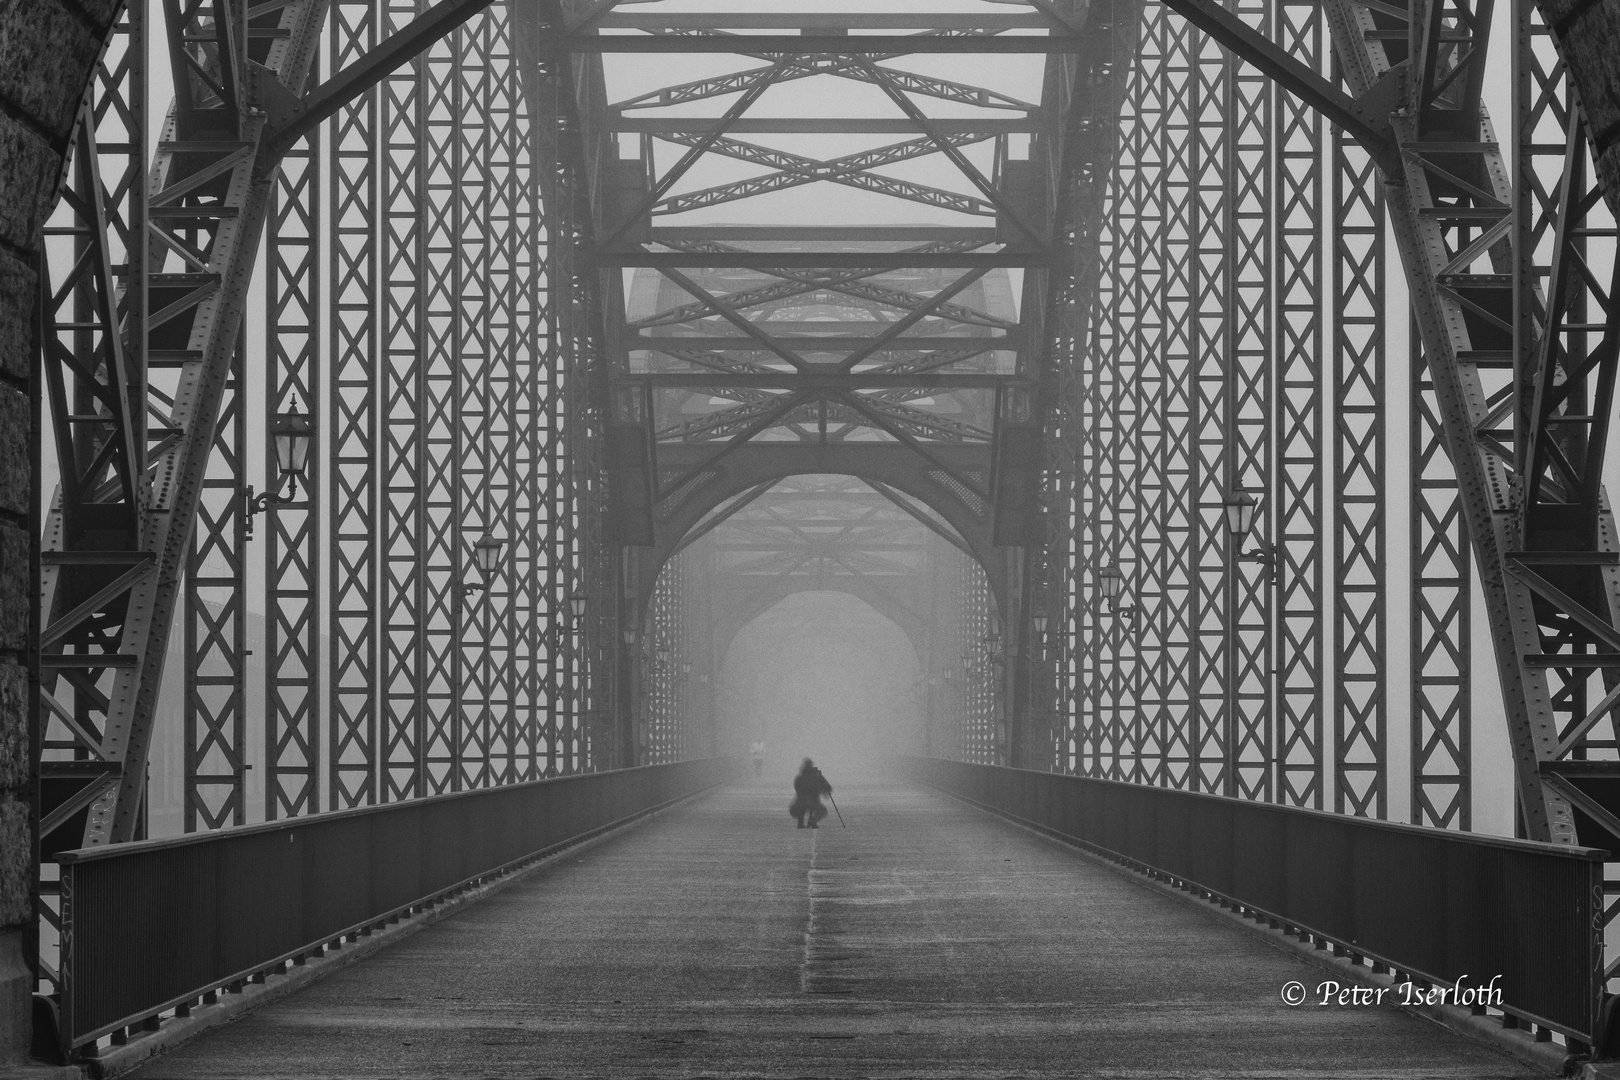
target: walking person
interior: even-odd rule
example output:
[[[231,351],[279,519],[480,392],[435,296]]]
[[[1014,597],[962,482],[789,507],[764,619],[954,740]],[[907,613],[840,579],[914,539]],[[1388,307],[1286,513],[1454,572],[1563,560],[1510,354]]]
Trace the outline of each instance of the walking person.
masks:
[[[821,801],[822,794],[830,795],[833,789],[822,773],[807,756],[794,780],[795,798],[789,809],[791,815],[795,817],[798,828],[817,829],[819,821],[829,813]]]
[[[750,752],[756,778],[761,777],[766,750],[765,741],[761,738],[757,738],[751,743]]]

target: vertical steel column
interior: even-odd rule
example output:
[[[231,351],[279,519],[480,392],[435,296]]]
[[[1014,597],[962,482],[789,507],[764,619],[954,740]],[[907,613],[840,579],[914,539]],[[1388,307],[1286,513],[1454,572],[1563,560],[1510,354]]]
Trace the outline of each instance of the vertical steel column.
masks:
[[[1112,611],[1102,596],[1097,573],[1106,564],[1135,563],[1124,506],[1134,495],[1130,461],[1120,461],[1131,418],[1121,415],[1131,392],[1128,382],[1136,357],[1137,306],[1141,298],[1134,284],[1141,249],[1138,242],[1142,221],[1135,201],[1142,187],[1142,163],[1133,140],[1122,139],[1115,166],[1111,224],[1100,237],[1098,257],[1116,272],[1099,282],[1099,301],[1089,337],[1079,348],[1080,422],[1084,437],[1077,466],[1084,518],[1082,549],[1090,556],[1082,570],[1081,588],[1090,590],[1082,680],[1085,689],[1086,775],[1120,779],[1124,751],[1121,712],[1131,704],[1120,700],[1121,645]],[[1141,128],[1134,99],[1122,111],[1121,124],[1127,131]]]
[[[246,333],[239,331],[220,401],[208,466],[197,503],[197,518],[187,556],[183,612],[185,659],[186,831],[246,823],[245,572],[246,521],[242,496],[246,435],[242,404],[245,375]]]
[[[1274,83],[1250,65],[1232,56],[1225,76],[1226,162],[1227,323],[1225,338],[1228,381],[1225,393],[1226,465],[1227,491],[1250,489],[1260,492],[1252,538],[1269,543],[1279,518],[1280,490],[1272,465],[1273,375],[1272,339],[1273,179],[1277,150],[1273,137]],[[1273,794],[1272,665],[1271,633],[1273,585],[1265,565],[1239,560],[1229,551],[1232,590],[1226,615],[1231,631],[1228,643],[1226,794],[1267,801]],[[1275,38],[1271,0],[1237,0],[1237,15],[1268,38]]]
[[[568,601],[580,555],[575,440],[577,387],[587,363],[581,352],[589,347],[590,293],[596,271],[579,267],[576,252],[593,227],[584,190],[590,181],[582,164],[584,133],[576,97],[587,80],[560,50],[545,54],[540,96],[551,122],[547,175],[542,182],[542,197],[548,203],[548,280],[551,290],[543,410],[546,418],[542,446],[544,464],[542,569],[537,573],[536,622],[546,627],[549,649],[545,658],[544,741],[546,775],[572,771],[578,647],[573,635]],[[648,762],[673,760],[667,672],[660,672],[648,682]],[[652,621],[656,633],[668,615],[673,594],[665,593]],[[596,72],[599,60],[579,60]]]
[[[378,724],[389,690],[378,678],[378,563],[387,557],[387,538],[378,515],[378,413],[384,342],[380,317],[388,306],[378,279],[379,251],[385,241],[383,205],[378,202],[379,176],[389,175],[379,148],[379,97],[387,91],[371,90],[340,110],[332,121],[330,152],[330,285],[327,300],[331,389],[326,444],[330,458],[329,585],[327,807],[334,810],[372,804],[387,790],[388,778],[379,761]],[[340,71],[362,58],[378,42],[378,0],[339,0],[331,6],[329,70]]]
[[[548,375],[545,346],[552,286],[544,273],[550,208],[543,203],[537,181],[544,164],[538,159],[542,144],[537,128],[544,122],[531,97],[518,100],[524,114],[523,136],[512,148],[514,167],[522,177],[523,227],[515,253],[514,344],[512,466],[514,474],[510,512],[511,624],[511,716],[508,736],[513,780],[522,782],[538,778],[538,765],[542,655],[546,640],[539,624],[536,580],[544,549],[537,534],[542,514],[542,390]],[[520,64],[533,61],[515,56]],[[522,43],[514,41],[515,55]]]
[[[484,102],[491,124],[485,169],[491,192],[490,218],[492,235],[487,267],[492,308],[492,417],[489,454],[491,511],[487,522],[506,543],[502,568],[490,584],[487,642],[492,673],[487,706],[490,728],[490,783],[512,783],[518,779],[517,688],[521,677],[516,625],[519,585],[512,572],[511,544],[519,526],[519,385],[532,366],[532,342],[528,337],[526,296],[532,287],[524,275],[527,238],[537,226],[525,135],[524,94],[513,37],[517,30],[505,5],[490,9],[481,19],[486,28],[489,63]]]
[[[302,139],[285,154],[276,173],[266,237],[266,396],[253,413],[262,422],[266,489],[285,495],[275,468],[273,421],[296,408],[316,423],[306,480],[289,503],[271,502],[265,513],[266,656],[264,722],[265,820],[304,814],[319,810],[320,761],[319,654],[319,558],[321,471],[330,464],[322,444],[319,328],[321,203],[319,130]]]
[[[1163,354],[1166,373],[1158,426],[1165,434],[1162,466],[1165,481],[1157,511],[1164,537],[1158,574],[1162,587],[1164,666],[1161,676],[1165,751],[1165,784],[1192,790],[1205,790],[1208,782],[1200,764],[1204,729],[1199,717],[1205,668],[1201,661],[1199,539],[1205,516],[1196,459],[1196,359],[1199,355],[1196,250],[1199,193],[1197,97],[1193,94],[1198,32],[1157,3],[1148,3],[1143,12],[1162,38],[1165,78],[1176,91],[1167,97],[1161,155],[1165,163],[1163,236],[1164,294]]]
[[[1383,818],[1387,812],[1387,617],[1385,587],[1387,558],[1385,377],[1385,220],[1381,180],[1369,156],[1335,128],[1332,149],[1333,187],[1333,407],[1335,419],[1332,467],[1335,496],[1332,530],[1334,546],[1333,810]],[[1421,668],[1414,664],[1414,684]],[[1419,519],[1414,515],[1414,541]]]
[[[1431,375],[1417,325],[1410,329],[1410,506],[1410,637],[1412,718],[1411,725],[1411,820],[1416,823],[1467,830],[1471,821],[1471,552],[1454,468],[1446,452]]]
[[[1513,4],[1515,162],[1513,232],[1515,296],[1514,349],[1519,400],[1515,404],[1515,444],[1523,548],[1588,548],[1581,556],[1524,554],[1508,562],[1508,575],[1529,584],[1546,653],[1608,653],[1603,659],[1546,664],[1557,745],[1555,755],[1571,762],[1557,772],[1558,786],[1605,829],[1608,847],[1620,838],[1614,802],[1604,796],[1620,769],[1613,760],[1620,738],[1620,713],[1612,707],[1620,691],[1620,567],[1615,566],[1620,540],[1603,482],[1613,421],[1616,369],[1620,367],[1620,238],[1613,209],[1620,199],[1594,168],[1594,159],[1612,140],[1613,128],[1589,130],[1604,123],[1599,106],[1582,103],[1538,5],[1520,0]],[[1562,568],[1550,561],[1572,559]]]
[[[528,692],[523,721],[529,776],[555,775],[558,770],[558,714],[562,701],[559,581],[558,537],[565,527],[561,495],[567,473],[562,408],[569,343],[567,336],[573,287],[572,267],[576,234],[574,189],[578,179],[570,151],[576,136],[568,55],[547,45],[548,28],[536,20],[517,44],[530,51],[522,60],[529,75],[533,172],[542,230],[536,239],[534,272],[536,359],[530,388],[525,439],[529,463],[526,481],[527,511],[514,552],[516,572],[523,578],[522,596],[530,642]]]
[[[686,556],[684,552],[670,559],[661,573],[650,604],[647,659],[652,666],[651,678],[647,680],[648,691],[646,764],[656,764],[679,760],[683,753],[684,733],[675,676],[679,661],[679,644],[681,637],[681,603],[685,580]],[[662,660],[656,655],[660,650],[667,654]]]
[[[1237,670],[1232,639],[1237,583],[1220,505],[1237,478],[1232,467],[1232,308],[1229,272],[1236,238],[1232,237],[1230,123],[1228,82],[1235,61],[1207,36],[1193,31],[1189,94],[1192,104],[1193,139],[1188,159],[1194,189],[1191,240],[1190,300],[1194,314],[1191,378],[1195,389],[1189,436],[1194,448],[1192,503],[1202,510],[1193,540],[1194,714],[1190,722],[1195,790],[1237,794],[1236,723],[1230,695]]]
[[[382,174],[380,259],[383,278],[380,310],[382,443],[380,478],[383,507],[379,547],[382,576],[380,606],[382,650],[378,691],[382,708],[379,794],[384,802],[426,795],[425,641],[419,631],[426,603],[427,585],[422,559],[426,517],[423,502],[424,449],[421,419],[426,329],[421,301],[427,272],[423,208],[427,149],[422,120],[427,87],[426,62],[420,56],[381,83]],[[384,36],[395,33],[414,18],[418,0],[384,0]]]
[[[1173,675],[1165,668],[1174,661],[1165,643],[1172,616],[1166,604],[1165,560],[1170,542],[1163,506],[1169,482],[1165,449],[1168,437],[1163,405],[1169,384],[1176,378],[1166,355],[1171,314],[1165,301],[1169,277],[1165,231],[1171,166],[1166,157],[1167,131],[1177,90],[1169,70],[1171,39],[1167,19],[1155,18],[1138,43],[1131,83],[1135,88],[1134,121],[1127,130],[1122,107],[1120,147],[1131,145],[1139,179],[1135,197],[1139,210],[1133,236],[1135,273],[1128,285],[1135,296],[1134,371],[1129,379],[1133,415],[1123,428],[1129,434],[1133,504],[1131,520],[1121,520],[1121,539],[1130,542],[1132,561],[1118,560],[1125,582],[1117,605],[1132,609],[1114,616],[1119,639],[1132,647],[1122,691],[1133,716],[1128,768],[1120,770],[1121,778],[1150,785],[1167,783],[1170,749],[1176,734],[1164,700]],[[1104,263],[1106,277],[1117,274],[1111,264]]]
[[[503,285],[493,229],[489,144],[490,23],[487,13],[474,18],[453,33],[455,114],[453,192],[445,197],[454,205],[455,232],[446,239],[453,245],[449,356],[452,372],[445,381],[452,403],[449,473],[449,553],[452,581],[471,582],[478,574],[473,544],[486,532],[494,532],[497,518],[492,461],[502,436],[499,395],[504,388],[495,343],[497,312],[495,297]],[[484,589],[467,595],[458,588],[453,599],[453,634],[442,646],[451,656],[452,690],[447,706],[452,717],[455,791],[488,785],[493,721],[491,704],[496,678],[490,648],[496,604],[504,606],[505,597],[491,594],[504,574],[483,579]]]
[[[463,33],[460,29],[435,43],[425,58],[426,84],[420,104],[424,152],[419,204],[425,256],[421,266],[422,392],[417,411],[421,445],[419,567],[425,595],[417,629],[424,646],[421,673],[423,715],[422,754],[426,795],[461,790],[460,654],[456,644],[462,601],[459,585],[464,567],[460,538],[461,508],[457,483],[461,437],[459,414],[460,273],[459,238],[472,223],[465,221],[458,193],[467,168],[457,130],[466,106],[462,93]]]
[[[1324,514],[1323,392],[1324,306],[1334,307],[1343,293],[1324,290],[1323,255],[1334,225],[1325,213],[1323,170],[1325,122],[1317,111],[1288,93],[1277,93],[1274,104],[1276,187],[1273,197],[1276,249],[1273,270],[1277,309],[1273,422],[1275,442],[1275,501],[1272,521],[1276,537],[1275,801],[1293,805],[1323,808],[1324,619],[1323,612]],[[1274,9],[1277,41],[1287,52],[1324,75],[1328,54],[1319,4],[1281,0]],[[1339,485],[1335,498],[1343,498],[1345,489]]]

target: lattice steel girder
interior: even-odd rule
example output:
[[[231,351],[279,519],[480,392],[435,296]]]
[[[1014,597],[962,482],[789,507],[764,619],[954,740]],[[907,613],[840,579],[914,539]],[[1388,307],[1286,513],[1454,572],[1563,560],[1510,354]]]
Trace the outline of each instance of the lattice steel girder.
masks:
[[[268,507],[265,532],[267,612],[264,717],[265,820],[317,811],[320,776],[319,689],[320,473],[312,470],[298,493]],[[267,360],[264,411],[271,417],[299,409],[319,417],[322,387],[319,340],[321,211],[320,147],[306,141],[295,144],[280,158],[265,236]],[[253,396],[240,386],[235,404],[239,423],[246,423]],[[265,460],[275,461],[274,435],[266,428],[264,439]],[[238,460],[235,480],[240,488],[245,461]]]
[[[829,31],[858,29],[865,30],[924,28],[935,31],[958,30],[995,31],[1050,28],[1055,24],[1046,15],[1033,13],[961,13],[930,11],[904,12],[823,12],[809,11],[776,13],[753,11],[714,13],[660,12],[649,14],[627,11],[610,12],[592,20],[595,26],[606,28],[641,29],[650,31],[771,29],[780,30],[824,29]]]
[[[439,0],[429,9],[367,51],[363,57],[301,97],[286,93],[270,95],[268,127],[264,135],[264,149],[274,160],[338,111],[490,5],[496,0]]]
[[[1522,447],[1538,445],[1537,413],[1515,427],[1516,455],[1504,455],[1495,427],[1500,407],[1481,390],[1480,375],[1505,358],[1524,369],[1517,384],[1530,390],[1549,383],[1552,371],[1531,379],[1528,352],[1537,338],[1525,320],[1540,304],[1535,277],[1513,270],[1527,253],[1516,253],[1508,225],[1513,198],[1506,168],[1478,101],[1489,26],[1468,4],[1417,4],[1406,20],[1418,45],[1405,78],[1386,61],[1381,35],[1365,33],[1368,11],[1341,0],[1332,0],[1327,11],[1355,100],[1291,69],[1276,47],[1223,11],[1198,0],[1166,0],[1172,6],[1355,134],[1389,179],[1391,216],[1432,371],[1442,420],[1480,570],[1514,748],[1521,816],[1530,837],[1573,844],[1578,839],[1567,790],[1541,775],[1543,764],[1561,756],[1549,670],[1620,666],[1598,654],[1578,657],[1590,645],[1613,650],[1620,637],[1613,625],[1614,602],[1604,614],[1585,609],[1555,588],[1533,587],[1514,553],[1537,540],[1528,479],[1514,474],[1513,464],[1540,460]],[[1597,523],[1585,536],[1562,536],[1558,547],[1597,552],[1616,541],[1607,512],[1595,505],[1588,513]],[[1403,99],[1409,108],[1385,127],[1383,115]],[[1515,313],[1512,324],[1492,314],[1505,309]],[[1544,638],[1541,623],[1560,628]],[[1472,269],[1481,260],[1491,264],[1483,273]]]
[[[875,225],[815,226],[734,225],[700,226],[655,225],[651,234],[653,242],[679,246],[684,243],[731,244],[741,241],[795,241],[818,242],[877,241],[900,243],[919,242],[960,245],[948,250],[968,250],[995,242],[996,234],[994,227],[943,225]],[[728,246],[727,250],[744,250]]]
[[[798,57],[845,57],[853,55],[881,54],[885,57],[916,54],[1057,54],[1073,52],[1084,46],[1077,38],[1062,36],[1013,35],[952,37],[940,35],[769,35],[765,34],[710,36],[668,35],[569,35],[563,40],[566,50],[586,53],[673,54],[693,53],[788,54]]]
[[[659,269],[726,268],[765,270],[864,270],[943,269],[986,270],[998,268],[1042,269],[1050,265],[1053,256],[1047,252],[1004,249],[996,252],[981,252],[933,254],[837,252],[750,252],[728,253],[625,251],[596,251],[582,254],[582,261],[601,270],[644,267]]]
[[[1264,31],[1246,23],[1240,16],[1209,0],[1161,0],[1166,5],[1290,92],[1314,107],[1354,137],[1389,172],[1395,164],[1394,145],[1390,136],[1388,115],[1397,106],[1401,83],[1393,77],[1378,83],[1357,87],[1357,97],[1352,97],[1273,42]],[[1366,41],[1359,41],[1339,47],[1366,48]]]
[[[694,373],[655,373],[627,376],[622,381],[625,385],[642,384],[655,388],[711,389],[726,388],[763,388],[828,392],[849,390],[910,388],[947,390],[966,389],[994,389],[1006,383],[1013,376],[989,374],[961,374],[926,372],[886,374],[881,371],[822,374],[813,369],[803,374],[790,372]]]
[[[81,105],[62,181],[60,209],[43,230],[38,293],[41,393],[48,403],[60,477],[56,496],[40,498],[44,519],[40,550],[40,848],[47,853],[77,845],[69,830],[77,817],[117,779],[117,764],[107,762],[102,743],[107,692],[122,662],[118,633],[132,588],[155,567],[150,553],[134,551],[145,506],[141,498],[151,437],[165,438],[166,416],[146,404],[148,279],[143,239],[149,228],[145,178],[147,142],[139,117],[146,115],[146,12],[125,13],[109,12],[106,51],[96,63]],[[55,920],[48,900],[39,907],[46,925]],[[57,883],[41,880],[41,897],[52,896]],[[58,244],[68,248],[66,259],[52,258]]]
[[[1012,330],[1019,324],[983,311],[871,280],[887,272],[883,268],[833,271],[776,269],[767,272],[780,280],[656,312],[628,323],[629,330],[681,324],[711,322],[723,317],[721,307],[736,312],[757,307],[776,308],[795,298],[825,292],[851,298],[839,304],[855,310],[878,311],[888,308],[910,311],[927,307],[929,319]],[[809,243],[824,242],[869,241],[885,237],[851,230],[845,235],[825,236],[826,230],[777,229],[759,239]],[[744,251],[734,245],[687,231],[688,236],[670,238],[670,245],[684,251],[714,253]],[[934,254],[951,251],[965,251],[980,245],[972,240],[956,239],[956,230],[952,235],[901,253]],[[798,323],[790,325],[796,331],[823,334],[835,329],[869,331],[874,324]],[[773,329],[789,329],[774,321]],[[920,274],[925,281],[932,275]]]
[[[930,334],[887,337],[877,334],[854,336],[814,336],[802,335],[784,336],[778,333],[772,336],[773,344],[814,353],[849,352],[866,348],[881,340],[881,346],[876,352],[920,352],[943,346],[974,345],[980,351],[1003,350],[1016,351],[1024,344],[1017,334],[992,337],[968,337],[940,334]],[[732,352],[753,353],[774,351],[747,337],[636,336],[626,340],[625,347],[634,350],[665,351],[672,346],[676,350],[727,350]],[[775,330],[778,324],[766,322],[764,326]]]
[[[173,200],[179,213],[166,219],[165,228],[187,235],[168,244],[174,251],[189,251],[218,284],[183,311],[152,322],[153,342],[172,349],[179,334],[184,353],[171,421],[179,434],[152,458],[151,513],[141,525],[137,548],[154,554],[157,571],[133,590],[121,633],[120,651],[133,661],[114,678],[103,743],[107,760],[118,763],[118,785],[90,807],[84,843],[93,845],[130,839],[138,827],[149,743],[167,643],[226,382],[229,378],[249,279],[272,187],[260,174],[258,154],[264,123],[260,105],[280,78],[299,86],[312,60],[324,2],[299,0],[280,11],[282,37],[221,47],[215,31],[201,31],[187,23],[170,23],[171,56],[180,71],[174,138],[161,146],[152,176],[154,204]],[[246,6],[226,5],[227,20],[246,17]],[[195,66],[187,59],[192,48],[205,53]],[[182,156],[193,143],[197,153]]]
[[[723,136],[719,128],[701,135],[665,134],[664,140],[676,145],[703,146],[711,153],[767,168],[771,172],[734,182],[662,198],[651,206],[654,214],[670,215],[817,182],[841,183],[966,212],[994,213],[986,204],[953,192],[873,174],[870,170],[942,152],[940,144],[926,137],[830,159],[814,158]],[[940,135],[950,146],[971,145],[995,137],[991,134],[974,130]]]
[[[865,76],[855,59],[836,54],[796,58],[791,71],[773,75],[774,68],[759,68],[661,89],[613,104],[613,110],[677,104],[727,95],[748,89],[766,75],[785,81],[830,74],[859,79]],[[904,72],[896,72],[909,92],[932,98],[980,107],[1029,112],[1037,108],[1033,104],[975,86]],[[774,63],[775,55],[749,54],[753,58]],[[881,61],[885,55],[870,57]]]
[[[1505,454],[1495,418],[1503,402],[1511,413],[1515,390],[1488,396],[1484,377],[1511,364],[1519,371],[1515,384],[1529,388],[1525,315],[1540,303],[1536,277],[1513,269],[1529,255],[1511,231],[1512,186],[1498,145],[1478,98],[1488,34],[1484,19],[1468,5],[1446,6],[1444,11],[1415,6],[1407,18],[1419,47],[1411,57],[1407,109],[1392,124],[1402,157],[1398,168],[1388,171],[1391,215],[1431,373],[1446,445],[1456,472],[1463,513],[1478,562],[1515,758],[1520,819],[1531,839],[1577,843],[1576,821],[1567,796],[1542,767],[1562,755],[1549,669],[1587,645],[1564,629],[1573,613],[1560,595],[1535,596],[1515,552],[1539,542],[1526,518],[1525,483],[1512,467],[1531,456]],[[1377,78],[1385,56],[1371,47],[1358,10],[1336,0],[1328,9],[1352,87],[1365,88]],[[1594,552],[1614,545],[1612,523],[1600,512],[1598,535],[1563,539],[1557,547]],[[1523,445],[1527,426],[1520,424],[1514,438]],[[1551,636],[1544,635],[1541,625],[1560,626]],[[1495,313],[1512,312],[1512,323]],[[1591,660],[1570,660],[1578,668]]]
[[[228,36],[214,49],[212,31],[177,22],[170,26],[179,93],[173,137],[162,146],[154,173],[153,205],[175,203],[163,216],[169,235],[153,241],[155,250],[175,251],[218,282],[164,311],[151,327],[181,369],[170,422],[176,433],[153,454],[152,514],[142,527],[138,547],[155,555],[156,573],[133,591],[119,651],[133,660],[116,674],[102,747],[121,772],[117,787],[91,806],[84,843],[93,844],[129,839],[137,825],[152,721],[182,564],[186,555],[246,299],[247,287],[273,184],[274,150],[266,146],[268,114],[283,115],[299,101],[289,88],[304,85],[327,4],[322,0],[300,0],[251,13],[245,0],[225,0],[220,28],[269,18],[278,22],[271,34],[243,39]],[[443,0],[437,11],[471,11],[459,0]],[[419,34],[412,47],[426,43]],[[183,337],[182,349],[170,343]]]
[[[380,124],[386,93],[364,95],[337,112],[332,125],[329,185],[331,231],[329,292],[326,297],[332,389],[327,427],[331,461],[327,563],[331,573],[327,670],[327,808],[337,810],[375,803],[388,787],[379,755],[382,716],[379,674],[379,563],[389,548],[376,542],[384,535],[385,518],[379,514],[380,405],[385,339],[375,312],[387,303],[378,300],[384,231],[377,227],[383,171],[377,167],[379,146],[387,144],[387,124]],[[368,53],[381,35],[381,14],[373,0],[334,3],[330,37],[331,67],[340,71]]]
[[[614,116],[611,129],[617,132],[649,134],[655,136],[686,136],[722,130],[732,134],[916,134],[916,125],[908,120],[880,118],[739,117],[727,122],[705,118],[663,118]],[[1039,124],[1033,119],[995,117],[969,120],[943,119],[935,121],[936,130],[949,135],[981,134],[987,137],[1037,131]],[[746,226],[722,226],[702,231],[706,234],[731,228],[746,229]],[[873,226],[875,232],[896,227]]]

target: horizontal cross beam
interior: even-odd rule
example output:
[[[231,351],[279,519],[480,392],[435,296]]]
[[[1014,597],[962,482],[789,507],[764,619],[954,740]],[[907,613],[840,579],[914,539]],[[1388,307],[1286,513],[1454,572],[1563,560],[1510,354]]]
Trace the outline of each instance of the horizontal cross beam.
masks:
[[[917,134],[917,124],[906,118],[838,118],[742,117],[724,125],[724,131],[735,134],[768,133],[817,134]],[[609,129],[616,132],[658,135],[689,135],[721,130],[720,119],[696,118],[621,117],[610,120]],[[1037,123],[1031,118],[998,118],[935,120],[935,128],[943,134],[979,134],[991,135],[1029,133],[1037,130]]]
[[[763,29],[784,30],[814,28],[824,30],[859,29],[1001,30],[1019,28],[1042,28],[1051,25],[1047,19],[1034,14],[908,13],[787,12],[667,13],[661,11],[654,16],[632,12],[619,12],[599,17],[594,24],[601,27],[647,29]]]
[[[585,53],[614,53],[824,55],[878,54],[887,55],[926,53],[964,55],[995,54],[1043,54],[1080,52],[1085,43],[1078,37],[1038,35],[1016,35],[949,37],[934,35],[761,34],[712,36],[617,34],[611,35],[568,36],[562,40],[568,50]]]
[[[738,541],[717,539],[715,545],[718,549],[730,552],[777,552],[789,547],[808,546],[814,548],[824,547],[829,549],[835,546],[842,552],[867,551],[920,551],[922,545],[917,543],[893,542],[889,543],[864,541],[858,538],[814,539],[806,541],[795,538],[784,538],[780,542],[760,541]],[[831,555],[830,550],[818,553]],[[789,523],[781,523],[784,527]],[[852,522],[844,524],[859,524]]]
[[[732,374],[695,372],[624,376],[619,381],[626,383],[641,383],[657,389],[756,388],[775,388],[801,390],[805,392],[890,389],[928,389],[941,391],[997,388],[1013,377],[1011,373],[1004,375],[980,373],[968,374],[930,373],[895,374],[831,373]]]
[[[597,252],[584,254],[583,261],[600,269],[645,267],[659,269],[692,268],[784,269],[890,269],[937,268],[980,269],[1009,268],[1042,269],[1050,266],[1053,255],[1044,251],[1014,251],[928,254],[914,253],[812,252],[750,252],[734,253],[615,251]]]
[[[754,352],[772,351],[766,346],[747,337],[666,337],[630,337],[624,342],[627,349],[734,350]],[[1023,345],[1018,337],[959,337],[925,336],[895,338],[882,344],[883,351],[924,351],[971,346],[988,350],[998,349],[1015,350]],[[773,334],[772,340],[779,345],[801,351],[816,352],[841,352],[865,348],[876,340],[877,334],[849,336],[825,337],[782,335],[768,321],[760,328]]]
[[[882,241],[891,242],[973,242],[987,245],[995,242],[995,228],[989,227],[912,226],[654,226],[651,239],[656,243],[761,241],[818,242]]]

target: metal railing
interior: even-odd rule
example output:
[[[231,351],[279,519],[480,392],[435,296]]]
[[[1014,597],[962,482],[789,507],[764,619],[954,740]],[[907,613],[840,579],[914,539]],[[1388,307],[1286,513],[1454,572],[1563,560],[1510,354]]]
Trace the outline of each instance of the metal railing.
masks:
[[[1505,1016],[1560,1032],[1588,1047],[1602,1043],[1603,851],[1432,829],[1156,787],[936,759],[900,758],[906,776],[1195,891],[1226,901],[1286,932],[1310,936],[1351,956],[1431,987],[1476,986],[1496,977]]]
[[[555,778],[209,833],[63,852],[60,1033],[68,1051],[108,1035],[156,1025],[158,1015],[172,1009],[184,1015],[197,1003],[319,953],[328,944],[372,930],[467,887],[736,776],[742,759],[703,760]]]

